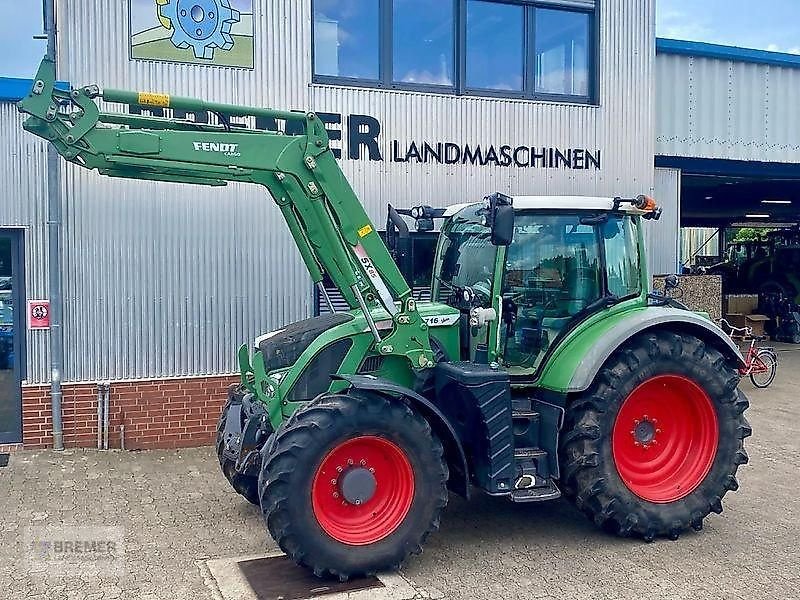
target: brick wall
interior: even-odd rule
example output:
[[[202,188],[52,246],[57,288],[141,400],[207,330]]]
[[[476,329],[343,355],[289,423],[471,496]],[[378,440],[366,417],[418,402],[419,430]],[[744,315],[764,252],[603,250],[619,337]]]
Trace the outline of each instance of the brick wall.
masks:
[[[109,448],[120,448],[120,426],[124,424],[126,449],[143,449],[188,447],[212,444],[218,417],[227,396],[227,387],[239,379],[234,376],[199,378],[111,382],[109,412]],[[65,447],[97,447],[97,384],[65,384],[63,388],[62,412]],[[52,419],[50,403],[50,385],[23,386],[23,447],[27,449],[52,448]]]

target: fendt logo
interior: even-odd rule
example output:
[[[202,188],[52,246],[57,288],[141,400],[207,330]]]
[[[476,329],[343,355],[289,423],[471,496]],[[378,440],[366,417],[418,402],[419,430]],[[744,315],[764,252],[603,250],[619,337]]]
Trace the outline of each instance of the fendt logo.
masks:
[[[193,142],[194,150],[196,151],[220,153],[230,157],[238,157],[242,155],[238,150],[238,144],[224,143],[200,142]]]

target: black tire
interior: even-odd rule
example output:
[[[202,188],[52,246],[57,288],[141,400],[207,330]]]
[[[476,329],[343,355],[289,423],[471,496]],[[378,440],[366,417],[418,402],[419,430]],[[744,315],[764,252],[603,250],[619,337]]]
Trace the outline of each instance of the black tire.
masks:
[[[757,356],[767,368],[767,373],[751,373],[749,377],[753,385],[758,388],[766,388],[773,382],[776,375],[777,367],[777,356],[773,351],[766,349],[757,350]]]
[[[347,393],[321,396],[299,410],[277,430],[265,449],[259,481],[262,510],[269,532],[285,553],[297,563],[310,568],[319,577],[336,577],[343,581],[353,576],[367,575],[382,570],[398,567],[410,553],[419,553],[428,535],[438,529],[440,514],[447,501],[448,468],[443,458],[442,444],[432,432],[428,423],[401,401],[376,394],[351,391]],[[337,540],[325,530],[315,511],[318,507],[312,497],[326,476],[323,466],[342,445],[357,440],[362,440],[366,437],[387,441],[402,450],[410,465],[413,481],[413,496],[408,493],[409,509],[401,521],[381,538],[358,545]],[[317,472],[324,476],[317,483]],[[344,481],[344,473],[338,478]]]
[[[711,512],[720,513],[725,492],[739,488],[736,478],[737,467],[749,461],[742,441],[752,433],[744,414],[750,403],[737,388],[739,380],[737,366],[726,360],[720,352],[692,335],[658,331],[635,336],[610,358],[589,390],[573,400],[568,407],[560,447],[561,470],[565,493],[581,511],[603,529],[622,536],[639,536],[650,542],[657,537],[675,539],[687,528],[702,529],[703,519]],[[705,394],[704,402],[716,417],[716,426],[711,430],[718,430],[715,453],[709,455],[706,474],[696,473],[697,483],[685,487],[691,490],[687,495],[670,500],[651,501],[632,491],[620,476],[612,438],[617,418],[624,403],[640,385],[657,377],[659,382],[673,376],[694,385]],[[658,403],[669,396],[663,394],[650,397],[648,401]],[[620,421],[621,441],[627,433],[627,422]]]
[[[259,507],[258,482],[257,476],[249,476],[237,473],[235,467],[235,461],[227,458],[223,455],[223,449],[224,445],[223,434],[231,403],[230,399],[225,405],[222,411],[217,425],[215,446],[221,470],[223,474],[235,491],[241,495],[251,503]]]

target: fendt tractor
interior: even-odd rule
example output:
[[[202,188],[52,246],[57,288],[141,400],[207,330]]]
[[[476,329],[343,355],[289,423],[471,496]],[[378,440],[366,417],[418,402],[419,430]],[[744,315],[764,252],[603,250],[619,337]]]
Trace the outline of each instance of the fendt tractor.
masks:
[[[676,538],[688,528],[700,529],[707,514],[722,511],[721,497],[737,488],[736,469],[748,461],[742,440],[752,432],[744,416],[748,401],[739,389],[740,351],[708,318],[649,290],[642,223],[661,214],[650,197],[624,198],[506,196],[500,193],[448,208],[390,209],[385,243],[335,161],[323,123],[313,114],[212,103],[162,94],[119,91],[91,86],[64,91],[54,88],[54,64],[45,60],[19,110],[28,114],[24,129],[49,141],[67,161],[112,177],[220,186],[232,181],[263,185],[278,206],[315,285],[331,281],[350,308],[282,326],[239,348],[241,383],[232,388],[218,426],[217,450],[222,471],[237,492],[261,508],[268,531],[289,557],[320,575],[346,578],[397,566],[437,528],[450,491],[469,498],[475,491],[521,503],[552,500],[563,494],[600,527],[620,536]],[[428,302],[414,297],[401,267],[408,252],[409,224],[430,232],[436,219],[441,224]],[[99,111],[96,100],[148,109],[161,108],[214,117],[192,120]],[[233,120],[261,119],[268,129],[232,127]]]

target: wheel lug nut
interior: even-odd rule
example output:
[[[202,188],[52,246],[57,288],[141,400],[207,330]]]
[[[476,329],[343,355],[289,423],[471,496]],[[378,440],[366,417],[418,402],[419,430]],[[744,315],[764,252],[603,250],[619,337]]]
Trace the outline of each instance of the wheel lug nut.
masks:
[[[369,468],[369,472],[374,474],[375,470],[374,468]]]
[[[659,428],[658,428],[654,431],[657,433],[661,433],[662,430]]]
[[[348,459],[347,462],[348,465],[353,465],[354,463],[353,459]]]
[[[337,480],[335,479],[331,479],[331,483],[332,485],[336,485],[337,484]]]
[[[362,467],[367,465],[366,460],[362,459],[360,462],[360,464]]]
[[[634,425],[639,425],[641,421],[639,419],[635,419],[634,421]]]
[[[338,492],[334,492],[333,494],[333,498],[336,499],[338,499],[339,495]]]
[[[337,472],[340,473],[344,470],[343,469],[341,466],[337,466],[336,469]]]

